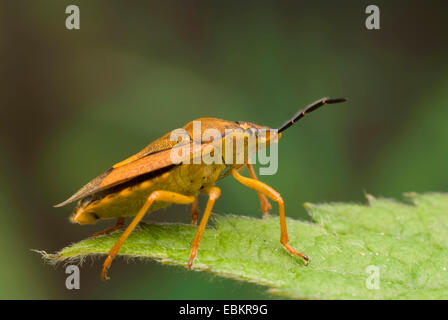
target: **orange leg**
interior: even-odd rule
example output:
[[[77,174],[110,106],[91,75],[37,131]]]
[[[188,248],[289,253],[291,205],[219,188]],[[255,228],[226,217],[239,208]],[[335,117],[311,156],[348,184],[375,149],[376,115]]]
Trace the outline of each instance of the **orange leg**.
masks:
[[[232,174],[234,178],[244,185],[252,189],[265,195],[272,200],[278,203],[279,209],[280,222],[281,232],[281,236],[280,241],[288,252],[291,254],[297,255],[304,259],[306,265],[310,259],[305,255],[297,251],[288,244],[289,238],[288,238],[286,222],[285,216],[285,212],[284,201],[279,193],[269,186],[258,180],[253,179],[245,177],[239,174],[236,170],[232,170]]]
[[[197,224],[198,216],[198,199],[196,196],[195,199],[193,203],[192,202],[191,213],[191,223],[192,225],[196,225]]]
[[[207,190],[209,197],[206,208],[204,212],[203,217],[199,226],[196,234],[192,244],[192,249],[190,253],[190,257],[188,263],[188,268],[191,269],[199,247],[200,242],[208,221],[211,212],[215,202],[219,197],[221,193],[220,189],[217,187],[212,187]]]
[[[109,254],[104,263],[101,275],[102,280],[108,280],[107,271],[111,264],[114,258],[122,245],[131,233],[141,220],[151,206],[155,201],[161,201],[170,203],[183,204],[190,204],[194,202],[195,196],[188,196],[173,192],[161,190],[151,192],[151,195],[147,199],[145,203],[134,218],[130,224],[123,233],[112,249],[109,252]]]
[[[264,219],[268,217],[269,215],[269,210],[273,208],[272,207],[267,198],[263,193],[259,192],[258,193],[258,194],[260,201],[262,213],[262,218]],[[258,180],[255,170],[252,164],[247,164],[247,165],[250,175],[252,179]]]
[[[93,234],[92,237],[97,237],[99,236],[108,234],[120,229],[123,228],[125,222],[125,218],[121,217],[119,218],[118,218],[115,225],[109,228],[99,232]]]

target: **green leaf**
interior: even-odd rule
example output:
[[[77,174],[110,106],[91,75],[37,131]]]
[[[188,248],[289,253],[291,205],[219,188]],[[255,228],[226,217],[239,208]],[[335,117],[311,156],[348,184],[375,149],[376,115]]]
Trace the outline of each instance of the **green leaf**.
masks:
[[[270,292],[293,298],[326,299],[445,299],[448,295],[448,194],[406,194],[410,201],[406,203],[385,199],[377,199],[367,196],[370,205],[346,204],[304,204],[316,223],[311,223],[287,219],[290,243],[295,249],[308,255],[312,261],[307,267],[299,257],[289,255],[279,241],[279,218],[273,217],[264,220],[238,216],[214,216],[215,226],[208,228],[204,234],[194,266],[194,270],[206,270],[218,275],[252,282],[269,287]],[[197,227],[177,224],[142,224],[131,235],[121,248],[119,256],[149,258],[165,263],[186,266],[190,251],[190,245]],[[90,255],[106,254],[120,236],[121,231],[105,236],[87,239],[65,248],[55,255],[44,255],[53,262],[82,259]],[[113,280],[113,267],[110,271]]]

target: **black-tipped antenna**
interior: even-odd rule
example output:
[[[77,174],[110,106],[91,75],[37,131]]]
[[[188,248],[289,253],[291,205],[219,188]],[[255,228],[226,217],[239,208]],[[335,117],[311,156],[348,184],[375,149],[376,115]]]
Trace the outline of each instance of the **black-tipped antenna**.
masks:
[[[323,98],[311,104],[302,110],[296,113],[291,119],[287,121],[281,126],[277,129],[279,133],[285,130],[290,127],[296,122],[305,116],[306,114],[311,112],[317,109],[326,104],[330,104],[339,103],[347,101],[347,99],[343,98],[332,99],[328,98]]]

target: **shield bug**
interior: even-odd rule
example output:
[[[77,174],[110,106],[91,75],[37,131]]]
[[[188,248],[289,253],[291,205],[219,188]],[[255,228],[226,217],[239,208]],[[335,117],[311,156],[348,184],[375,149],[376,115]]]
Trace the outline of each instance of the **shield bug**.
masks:
[[[106,219],[116,219],[116,224],[112,227],[96,234],[94,236],[104,235],[124,227],[126,217],[134,217],[111,250],[104,263],[101,275],[101,279],[108,279],[107,270],[122,245],[147,212],[152,212],[174,203],[179,204],[192,204],[191,216],[193,226],[197,223],[198,215],[197,196],[201,193],[208,194],[208,201],[201,221],[193,241],[188,266],[191,270],[204,231],[212,209],[221,192],[215,183],[230,174],[240,183],[256,191],[260,199],[263,218],[271,208],[268,198],[278,203],[280,220],[280,242],[289,253],[301,257],[307,264],[310,259],[290,246],[286,226],[284,201],[277,191],[257,179],[252,163],[248,160],[251,154],[276,142],[283,132],[307,114],[326,104],[345,102],[343,98],[337,99],[323,98],[313,103],[297,113],[276,130],[267,127],[243,121],[234,122],[213,118],[202,118],[188,123],[183,129],[183,139],[180,143],[177,135],[174,140],[172,131],[158,139],[136,154],[115,165],[88,183],[67,200],[55,206],[60,207],[75,201],[79,201],[70,219],[73,223],[90,224]],[[248,167],[250,178],[239,174],[244,167]],[[200,124],[199,134],[194,126]],[[250,138],[256,143],[249,144]]]

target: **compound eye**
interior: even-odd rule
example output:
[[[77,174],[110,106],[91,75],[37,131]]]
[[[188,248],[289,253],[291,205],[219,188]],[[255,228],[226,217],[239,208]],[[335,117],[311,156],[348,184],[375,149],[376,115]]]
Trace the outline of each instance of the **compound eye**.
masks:
[[[253,128],[249,128],[245,130],[246,132],[247,133],[252,136],[256,134],[256,130]]]

